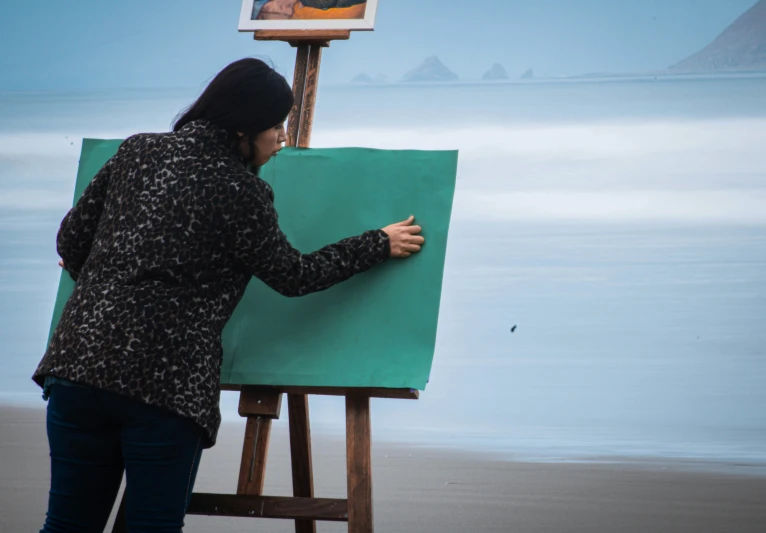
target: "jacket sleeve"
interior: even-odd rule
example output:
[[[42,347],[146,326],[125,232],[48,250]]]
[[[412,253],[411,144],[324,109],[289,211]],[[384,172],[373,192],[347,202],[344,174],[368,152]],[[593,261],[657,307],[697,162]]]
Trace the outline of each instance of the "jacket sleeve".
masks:
[[[309,254],[303,254],[294,248],[280,229],[270,187],[264,182],[262,186],[264,190],[250,196],[250,202],[242,202],[249,207],[241,213],[235,239],[235,252],[237,262],[250,273],[284,296],[293,297],[301,296],[327,289],[386,260],[391,255],[388,235],[382,230],[368,231],[360,235],[342,240]]]
[[[76,282],[89,255],[93,241],[102,213],[113,164],[113,157],[102,167],[86,188],[77,203],[65,216],[60,226],[57,237],[57,252],[64,262],[64,267],[69,273],[73,280]]]

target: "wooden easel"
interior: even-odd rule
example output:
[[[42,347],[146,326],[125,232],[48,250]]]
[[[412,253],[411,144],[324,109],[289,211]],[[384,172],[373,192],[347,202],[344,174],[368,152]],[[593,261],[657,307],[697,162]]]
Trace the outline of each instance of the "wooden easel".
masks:
[[[370,398],[418,399],[419,391],[411,389],[310,387],[223,386],[223,390],[240,390],[239,414],[247,420],[236,494],[193,493],[188,511],[190,515],[294,519],[296,533],[316,533],[316,520],[348,522],[348,533],[373,533]],[[314,498],[308,396],[313,395],[345,396],[346,420],[347,499]],[[255,40],[284,40],[298,49],[293,83],[295,102],[288,120],[287,145],[307,148],[310,142],[322,49],[328,46],[331,40],[349,39],[351,31],[269,31],[255,31]],[[287,394],[293,488],[293,497],[264,496],[263,492],[269,440],[273,420],[279,418],[283,393]],[[112,533],[126,533],[123,498]]]

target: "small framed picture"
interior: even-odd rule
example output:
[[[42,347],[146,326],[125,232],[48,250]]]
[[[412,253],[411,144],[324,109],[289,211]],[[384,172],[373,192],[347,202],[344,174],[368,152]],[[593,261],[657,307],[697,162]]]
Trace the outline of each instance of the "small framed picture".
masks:
[[[243,0],[238,31],[273,30],[373,30],[378,0]]]

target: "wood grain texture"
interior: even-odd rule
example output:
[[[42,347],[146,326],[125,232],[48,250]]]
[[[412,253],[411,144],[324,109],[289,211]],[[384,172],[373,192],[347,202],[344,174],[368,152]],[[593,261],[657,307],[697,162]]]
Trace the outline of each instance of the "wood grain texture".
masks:
[[[308,148],[310,144],[319,79],[322,51],[322,47],[317,44],[311,44],[309,48],[309,52],[301,116],[297,141],[297,147]]]
[[[278,389],[273,387],[255,386],[244,386],[241,390],[240,399],[238,409],[239,415],[243,417],[252,416],[265,416],[271,418],[278,419],[280,414],[283,393]]]
[[[294,46],[304,42],[310,42],[321,43],[327,47],[332,40],[348,40],[351,34],[351,30],[256,30],[254,33],[254,40],[273,41],[283,41],[288,42]]]
[[[371,435],[370,398],[362,395],[348,395],[346,399],[347,476],[349,523],[348,533],[374,533],[373,518],[371,455]]]
[[[347,501],[342,499],[302,498],[259,496],[246,496],[196,493],[191,496],[190,506],[187,514],[196,515],[289,519],[301,518],[307,520],[337,521],[342,522],[347,520]]]
[[[302,44],[297,50],[293,81],[294,104],[289,115],[288,122],[286,145],[292,147],[297,146],[298,141],[300,124],[303,119],[304,94],[306,82],[310,45],[308,44]]]
[[[290,443],[293,487],[294,497],[313,498],[314,494],[313,481],[313,470],[311,450],[308,397],[304,395],[288,394],[288,404]],[[296,533],[316,533],[316,526],[314,520],[296,520],[295,529]]]
[[[262,495],[264,486],[266,466],[268,454],[269,439],[272,425],[272,419],[268,417],[248,417],[243,446],[237,490],[237,494],[244,495]]]

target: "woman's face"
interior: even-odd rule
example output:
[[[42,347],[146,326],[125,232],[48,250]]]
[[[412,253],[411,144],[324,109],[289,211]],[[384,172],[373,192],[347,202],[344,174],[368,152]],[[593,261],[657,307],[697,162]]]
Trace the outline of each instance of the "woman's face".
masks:
[[[283,144],[286,140],[286,135],[284,125],[285,124],[281,123],[276,126],[262,132],[257,135],[254,141],[255,149],[255,153],[251,162],[256,166],[261,166],[266,163],[282,149]],[[248,137],[243,137],[240,148],[245,155],[251,152],[247,145],[249,141]]]

